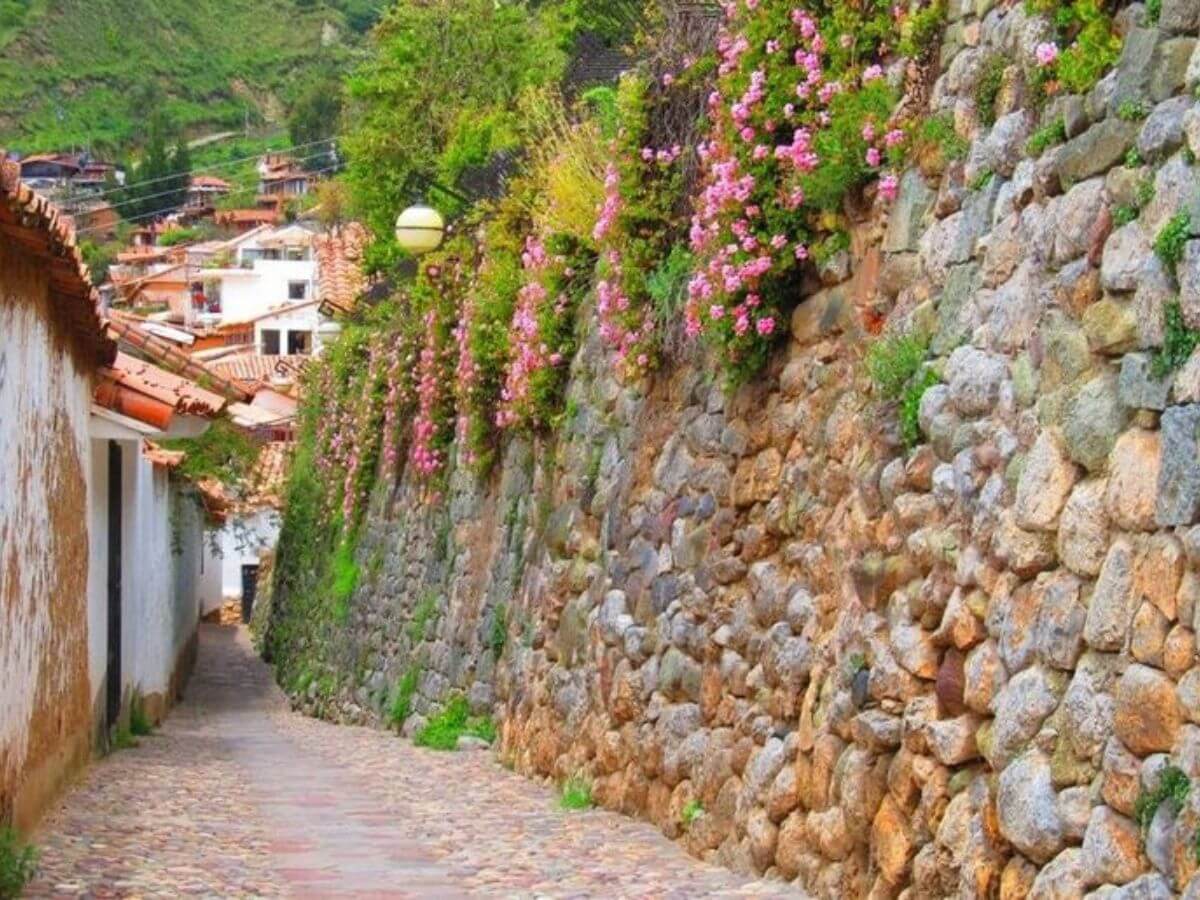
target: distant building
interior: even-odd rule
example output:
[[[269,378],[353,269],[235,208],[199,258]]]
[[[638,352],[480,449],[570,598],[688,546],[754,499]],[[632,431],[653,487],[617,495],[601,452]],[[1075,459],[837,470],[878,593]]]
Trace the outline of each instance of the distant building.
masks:
[[[231,192],[231,185],[222,179],[209,175],[198,175],[191,178],[185,200],[185,210],[195,213],[205,211],[210,212],[215,210],[217,201]]]
[[[298,163],[290,157],[282,154],[269,154],[261,159],[259,165],[259,195],[271,197],[295,197],[307,194],[311,186],[311,175]]]

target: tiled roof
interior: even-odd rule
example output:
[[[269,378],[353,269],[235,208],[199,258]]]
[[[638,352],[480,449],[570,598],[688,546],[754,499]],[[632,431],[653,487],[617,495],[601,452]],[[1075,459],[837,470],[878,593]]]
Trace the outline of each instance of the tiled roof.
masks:
[[[163,368],[184,378],[202,381],[225,399],[233,401],[243,401],[251,399],[253,393],[244,386],[183,352],[170,342],[141,329],[136,321],[123,317],[109,322],[110,333],[125,347],[148,357]]]
[[[279,508],[282,504],[282,500],[293,444],[289,442],[277,442],[268,443],[262,446],[257,462],[247,480],[245,503],[250,506],[268,506]]]
[[[226,402],[224,397],[204,389],[194,382],[147,362],[119,352],[113,366],[103,374],[119,384],[171,406],[173,411],[183,414],[215,416],[224,408]]]
[[[363,252],[369,238],[367,229],[359,223],[353,222],[315,237],[313,243],[318,265],[318,297],[324,307],[332,307],[335,312],[350,312],[368,285],[368,281],[362,269]]]
[[[173,451],[165,449],[148,440],[143,443],[142,456],[154,465],[170,469],[177,468],[186,458],[186,451]]]
[[[311,357],[300,355],[264,355],[248,353],[215,360],[209,363],[209,368],[226,377],[253,384],[279,379],[293,380],[298,377],[311,360]]]
[[[227,181],[211,175],[198,175],[191,178],[190,185],[193,188],[206,188],[222,190],[227,190],[231,187]]]
[[[98,295],[77,247],[72,228],[48,200],[20,182],[20,167],[14,163],[0,161],[0,237],[40,259],[47,271],[56,324],[63,326],[75,348],[82,351],[89,364],[97,367],[109,364],[115,355],[116,346],[106,335],[102,325]],[[0,160],[4,159],[4,152],[0,149]]]
[[[233,225],[251,223],[275,223],[279,217],[279,213],[274,210],[248,209],[237,209],[235,210],[221,211],[216,213],[216,220],[218,224],[229,224]]]

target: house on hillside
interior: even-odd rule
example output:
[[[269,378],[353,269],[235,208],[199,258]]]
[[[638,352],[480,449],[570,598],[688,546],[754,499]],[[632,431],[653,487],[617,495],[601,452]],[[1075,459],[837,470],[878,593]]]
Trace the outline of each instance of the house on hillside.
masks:
[[[0,586],[0,821],[30,828],[71,775],[126,722],[136,701],[154,718],[163,715],[187,673],[206,577],[212,590],[220,591],[220,569],[203,542],[205,506],[167,471],[176,457],[158,455],[147,440],[166,435],[203,433],[226,400],[119,353],[101,321],[97,297],[68,226],[49,201],[21,182],[19,166],[0,162],[0,420],[0,470],[16,482],[0,492],[0,543],[5,549]]]
[[[209,175],[198,175],[191,178],[185,200],[184,209],[193,213],[204,211],[210,212],[215,209],[216,203],[219,199],[229,194],[231,190],[230,184],[222,179]]]
[[[302,166],[289,156],[281,154],[269,154],[260,159],[258,170],[260,179],[258,193],[263,196],[288,198],[302,196],[309,192],[313,178]]]

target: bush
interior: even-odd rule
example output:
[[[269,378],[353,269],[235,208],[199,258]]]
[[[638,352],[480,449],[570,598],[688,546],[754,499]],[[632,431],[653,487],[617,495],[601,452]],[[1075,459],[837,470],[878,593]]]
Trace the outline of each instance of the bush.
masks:
[[[0,827],[0,900],[14,900],[21,895],[24,888],[36,873],[38,855],[36,849],[20,842],[14,830],[7,827]]]
[[[925,393],[932,387],[940,383],[937,373],[930,369],[925,369],[922,374],[910,381],[904,390],[901,399],[899,416],[902,440],[909,449],[915,447],[921,441],[921,432],[919,422],[920,403]]]
[[[1190,791],[1190,781],[1185,772],[1175,765],[1167,765],[1161,771],[1158,784],[1153,791],[1143,791],[1136,801],[1134,815],[1144,835],[1148,830],[1150,825],[1161,804],[1165,802],[1169,804],[1173,815],[1177,815],[1183,808]]]
[[[960,136],[955,129],[952,114],[942,113],[922,120],[914,132],[914,143],[918,157],[932,151],[940,155],[942,164],[946,162],[965,159],[969,153],[970,143]]]
[[[975,90],[974,98],[981,123],[988,127],[992,126],[996,119],[996,106],[1002,86],[1007,65],[1006,57],[998,53],[994,53],[985,59]]]
[[[1029,155],[1034,157],[1039,156],[1049,147],[1061,143],[1066,140],[1066,129],[1064,120],[1060,118],[1050,124],[1038,130],[1030,137],[1026,148]]]
[[[140,696],[135,696],[131,704],[130,717],[130,733],[136,737],[147,736],[153,733],[153,725],[146,713],[143,700]]]
[[[1163,345],[1153,357],[1151,371],[1154,376],[1161,379],[1184,365],[1200,343],[1200,331],[1189,328],[1184,321],[1181,307],[1178,300],[1167,304],[1164,310],[1164,338]]]
[[[928,339],[923,335],[911,333],[893,335],[877,341],[868,351],[866,363],[868,373],[881,397],[886,400],[900,399],[908,383],[918,371],[925,359],[928,348]]]
[[[1177,265],[1182,258],[1185,246],[1189,239],[1191,223],[1190,214],[1186,211],[1177,214],[1164,225],[1159,232],[1154,242],[1154,252],[1174,275]]]
[[[418,666],[413,665],[405,673],[394,689],[388,708],[388,719],[393,726],[399,728],[408,719],[412,712],[412,702],[419,684],[420,670]]]
[[[456,750],[459,737],[464,736],[478,737],[490,743],[496,740],[496,727],[488,717],[470,717],[468,701],[461,695],[455,695],[449,699],[440,713],[430,719],[427,723],[414,737],[414,743],[427,748],[442,751]]]

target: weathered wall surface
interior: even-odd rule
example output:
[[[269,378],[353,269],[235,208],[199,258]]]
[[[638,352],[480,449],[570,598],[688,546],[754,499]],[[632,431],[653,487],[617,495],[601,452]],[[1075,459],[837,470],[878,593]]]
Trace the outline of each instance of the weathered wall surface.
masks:
[[[303,702],[319,714],[357,720],[378,718],[404,672],[420,671],[419,714],[456,689],[502,715],[502,754],[528,774],[590,776],[600,802],[652,820],[695,852],[738,868],[774,871],[824,897],[1079,896],[1109,883],[1157,897],[1199,888],[1195,850],[1200,790],[1193,789],[1178,815],[1164,803],[1142,834],[1134,810],[1168,763],[1200,778],[1200,681],[1196,634],[1200,586],[1200,354],[1162,381],[1149,372],[1168,303],[1178,296],[1186,323],[1200,327],[1200,218],[1194,217],[1176,276],[1151,250],[1161,227],[1200,196],[1198,5],[1166,0],[1156,27],[1137,4],[1121,13],[1126,46],[1120,65],[1086,97],[1059,97],[1041,111],[1026,109],[1019,66],[1006,72],[993,127],[980,125],[973,94],[989,54],[1024,63],[1047,34],[1019,5],[955,1],[931,103],[973,136],[968,158],[941,171],[910,170],[890,214],[868,216],[856,229],[848,267],[827,266],[825,286],[796,307],[789,340],[760,382],[729,397],[686,363],[657,379],[647,396],[615,383],[594,338],[576,359],[569,407],[578,411],[553,445],[511,445],[493,482],[481,486],[458,474],[445,507],[422,508],[411,483],[379,487],[362,545],[363,578],[337,642],[328,690],[310,683]],[[905,452],[893,410],[876,400],[862,363],[882,316],[888,329],[926,330],[941,381],[919,405],[923,444]],[[1069,140],[1034,159],[1025,152],[1029,135],[1061,117]],[[694,800],[706,813],[685,829],[682,810]]]
[[[49,291],[45,271],[10,245],[0,245],[0,407],[7,412],[0,433],[0,690],[0,822],[13,818],[19,826],[29,824],[71,769],[82,762],[89,749],[91,714],[88,668],[87,596],[88,540],[86,517],[79,513],[86,508],[87,426],[92,385],[59,336],[50,331]]]

